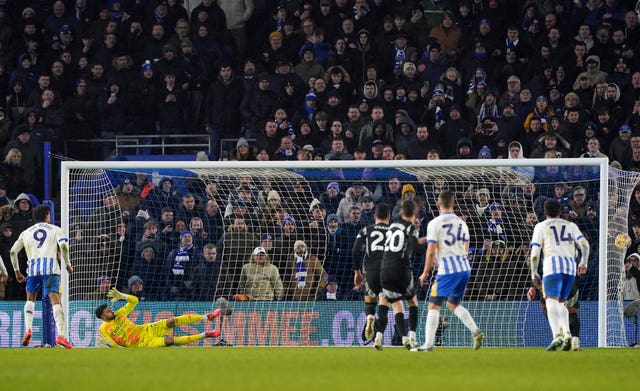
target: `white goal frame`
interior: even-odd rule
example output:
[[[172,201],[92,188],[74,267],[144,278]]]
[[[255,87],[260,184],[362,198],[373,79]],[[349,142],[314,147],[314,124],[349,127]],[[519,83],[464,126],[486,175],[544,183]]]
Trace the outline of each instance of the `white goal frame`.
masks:
[[[565,166],[583,166],[600,167],[599,188],[599,211],[608,211],[608,190],[609,170],[607,158],[595,158],[589,159],[567,158],[562,160],[560,165],[558,159],[461,160],[434,160],[350,161],[277,161],[255,162],[221,161],[208,162],[194,161],[65,161],[61,163],[61,225],[65,232],[69,232],[70,169],[121,169],[210,169],[222,168],[239,169],[254,169],[258,171],[268,168],[279,169],[305,168],[316,169],[363,168],[405,168],[428,167],[432,168],[445,167],[467,167],[471,168],[494,167],[528,167]],[[599,243],[598,314],[598,347],[607,347],[607,269],[609,262],[607,255],[607,241],[608,213],[599,213]],[[69,309],[69,276],[64,269],[62,275],[63,297],[63,305],[67,314]]]

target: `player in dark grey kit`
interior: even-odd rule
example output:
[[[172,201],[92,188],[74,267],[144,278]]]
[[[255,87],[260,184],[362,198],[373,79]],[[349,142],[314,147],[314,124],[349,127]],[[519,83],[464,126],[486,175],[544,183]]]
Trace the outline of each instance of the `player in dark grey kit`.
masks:
[[[414,224],[417,213],[417,205],[411,200],[405,200],[402,204],[401,218],[390,225],[387,233],[380,274],[382,291],[380,298],[378,329],[374,341],[374,347],[379,350],[382,348],[382,337],[388,321],[387,315],[389,307],[393,308],[397,331],[402,337],[402,345],[409,349],[419,346],[416,340],[415,332],[418,320],[418,304],[411,266],[411,258],[418,245],[425,242],[426,238],[418,239],[418,231]],[[405,328],[403,299],[407,301],[409,308],[409,332]]]
[[[364,282],[365,288],[365,313],[367,317],[367,322],[364,331],[364,340],[369,341],[374,340],[375,328],[375,313],[379,295],[382,291],[380,280],[380,272],[386,237],[389,226],[389,222],[391,209],[389,205],[385,203],[380,203],[376,205],[374,215],[374,224],[369,225],[361,229],[357,236],[352,251],[354,267],[354,284],[357,289],[361,288]],[[361,263],[361,255],[363,247],[365,252],[364,258]]]

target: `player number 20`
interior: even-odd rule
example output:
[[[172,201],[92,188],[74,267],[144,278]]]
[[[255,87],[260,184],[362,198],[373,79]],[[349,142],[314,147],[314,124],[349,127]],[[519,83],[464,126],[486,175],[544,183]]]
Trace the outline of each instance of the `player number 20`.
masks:
[[[403,231],[399,230],[393,231],[387,231],[387,236],[385,244],[385,251],[397,252],[401,252],[404,247],[405,236]]]

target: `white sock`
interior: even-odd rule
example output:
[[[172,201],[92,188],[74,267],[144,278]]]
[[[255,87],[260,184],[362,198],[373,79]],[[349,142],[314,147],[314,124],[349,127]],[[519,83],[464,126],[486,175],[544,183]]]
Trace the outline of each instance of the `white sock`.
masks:
[[[55,304],[57,305],[53,305],[53,315],[55,320],[57,332],[58,337],[66,338],[66,326],[63,309],[60,304]]]
[[[376,331],[375,339],[378,339],[378,337],[381,341],[383,337],[383,333],[379,331],[377,333]]]
[[[409,331],[408,333],[408,337],[412,340],[416,340],[416,332],[414,331]]]
[[[560,334],[560,330],[561,326],[559,316],[556,305],[560,303],[556,300],[547,298],[545,302],[547,311],[547,316],[552,333],[553,337],[554,338]]]
[[[33,320],[33,316],[35,307],[35,303],[32,301],[26,301],[24,308],[24,316],[25,332],[32,329]]]
[[[569,314],[568,310],[564,304],[559,302],[558,301],[557,308],[559,315],[559,322],[561,327],[564,334],[565,335],[570,334],[569,318]]]
[[[468,310],[461,305],[458,305],[455,310],[454,313],[473,334],[479,331],[477,326],[474,320]]]
[[[435,342],[435,336],[437,329],[439,321],[439,310],[431,309],[428,312],[426,321],[425,332],[425,343],[427,347],[433,347]]]

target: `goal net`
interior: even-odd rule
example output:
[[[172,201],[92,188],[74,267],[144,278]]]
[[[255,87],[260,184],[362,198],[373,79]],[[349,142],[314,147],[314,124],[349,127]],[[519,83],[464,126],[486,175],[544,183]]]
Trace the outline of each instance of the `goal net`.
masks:
[[[361,333],[365,322],[363,292],[354,290],[352,248],[359,229],[373,222],[373,209],[378,202],[387,202],[397,216],[401,199],[415,198],[421,208],[417,223],[424,237],[427,223],[438,214],[435,201],[442,188],[456,192],[456,211],[467,221],[471,232],[470,260],[473,272],[463,301],[485,333],[488,346],[543,346],[552,338],[538,301],[527,301],[530,276],[528,262],[530,238],[534,224],[543,218],[542,205],[546,198],[559,198],[563,206],[563,216],[577,223],[592,245],[588,274],[580,279],[581,340],[584,346],[624,346],[626,342],[622,315],[623,251],[612,244],[616,233],[625,232],[629,199],[638,176],[609,169],[604,159],[542,159],[536,160],[344,162],[63,162],[62,224],[69,233],[74,275],[63,275],[71,341],[77,346],[95,346],[96,330],[101,321],[94,316],[95,307],[106,302],[106,293],[112,285],[141,299],[130,318],[140,324],[187,312],[205,313],[215,308],[223,297],[233,312],[211,323],[177,327],[176,335],[221,327],[223,341],[203,340],[198,345],[227,344],[253,346],[347,346],[363,344]],[[445,310],[437,342],[444,346],[470,346],[470,335],[456,317]],[[422,340],[429,285],[418,288],[421,311],[418,334]],[[412,264],[415,280],[424,267],[424,248],[414,255]],[[397,343],[392,318],[384,339],[385,346]]]

